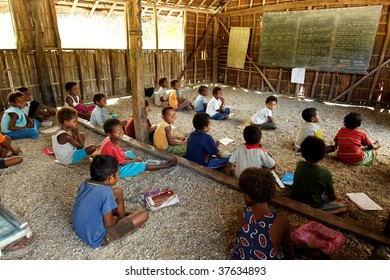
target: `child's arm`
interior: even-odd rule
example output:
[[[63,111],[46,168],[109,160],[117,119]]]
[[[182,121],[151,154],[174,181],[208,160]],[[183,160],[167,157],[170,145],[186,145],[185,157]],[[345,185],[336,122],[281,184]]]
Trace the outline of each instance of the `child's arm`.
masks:
[[[219,109],[215,111],[217,111],[223,113],[224,113],[224,111],[225,101],[223,97],[220,97],[220,99],[222,102]]]
[[[206,102],[207,103],[203,103],[203,108],[206,109],[207,109],[207,107],[208,103]]]
[[[7,150],[11,152],[15,155],[18,155],[21,151],[21,149],[19,148],[13,148],[10,144],[9,142],[5,141],[0,144],[2,146]]]
[[[292,259],[294,258],[294,254],[290,234],[290,224],[288,218],[284,215],[279,213],[273,224],[269,230],[269,233],[272,241],[272,245],[279,251],[281,246],[282,247],[284,251],[286,260],[287,259]]]
[[[8,113],[10,117],[10,122],[9,120],[8,128],[13,131],[24,129],[29,127],[28,126],[20,127],[16,126],[17,116],[17,114],[15,113]]]
[[[118,219],[119,219],[118,216],[113,216],[111,209],[108,213],[104,214],[103,215],[103,223],[106,228],[113,226],[117,223]]]
[[[275,120],[273,116],[268,116],[268,118],[269,122],[274,123],[275,123]]]
[[[68,142],[78,148],[84,148],[84,143],[85,141],[81,135],[78,131],[77,127],[76,129],[72,129],[72,135],[70,135],[67,133],[63,133],[57,136],[57,139],[58,143],[63,145],[64,144],[68,143]]]
[[[167,140],[169,145],[174,146],[184,145],[187,143],[183,140],[183,137],[173,137],[171,133],[172,129],[171,126],[166,126],[165,129]]]
[[[236,230],[239,231],[244,224],[243,209],[241,208],[236,210],[238,211],[236,212],[238,220],[237,226]]]
[[[26,115],[25,115],[27,122],[27,126],[25,127],[30,128],[34,127],[34,123],[31,118]]]

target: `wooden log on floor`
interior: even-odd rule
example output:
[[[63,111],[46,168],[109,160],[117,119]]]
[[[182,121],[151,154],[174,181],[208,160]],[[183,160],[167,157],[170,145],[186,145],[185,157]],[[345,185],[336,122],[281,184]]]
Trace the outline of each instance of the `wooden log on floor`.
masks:
[[[344,219],[319,209],[315,209],[307,205],[290,199],[278,193],[277,192],[271,201],[271,204],[281,207],[310,219],[320,222],[327,226],[332,227],[349,232],[363,238],[390,246],[390,237],[377,230],[365,228],[358,224],[347,221]],[[217,182],[230,188],[238,191],[238,179],[224,174],[225,173],[210,169],[181,157],[179,157],[179,163],[180,165],[200,174],[201,175]],[[130,146],[157,157],[162,158],[167,160],[171,159],[174,155],[164,151],[159,150],[148,144],[139,142],[136,140],[129,137],[125,136],[123,141]],[[78,117],[78,122],[82,124],[87,128],[100,134],[105,135],[104,131],[100,128],[95,127],[85,120]]]

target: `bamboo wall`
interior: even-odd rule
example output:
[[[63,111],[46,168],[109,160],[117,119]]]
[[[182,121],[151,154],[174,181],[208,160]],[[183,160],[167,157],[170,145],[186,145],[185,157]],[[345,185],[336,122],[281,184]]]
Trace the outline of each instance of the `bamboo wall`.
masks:
[[[251,27],[251,35],[248,50],[249,56],[256,62],[259,54],[262,18],[265,11],[269,12],[276,11],[285,11],[282,6],[288,4],[288,11],[301,10],[312,10],[317,9],[350,7],[364,5],[345,5],[339,4],[325,5],[322,0],[317,6],[305,6],[299,3],[305,1],[297,1],[285,0],[281,1],[255,0],[232,0],[222,14],[218,15],[220,22],[218,35],[220,43],[218,59],[218,82],[244,87],[263,90],[270,90],[267,85],[256,69],[246,60],[245,69],[228,68],[226,64],[229,39],[228,33],[223,26],[227,28],[238,26]],[[368,104],[371,95],[372,103],[384,107],[390,107],[390,63],[371,75],[338,101],[360,104]],[[333,99],[360,79],[365,75],[352,75],[337,73],[306,71],[305,80],[303,91],[304,96],[318,98],[324,100],[329,100]],[[389,17],[390,5],[384,5],[382,10],[368,73],[390,57],[389,26]],[[295,84],[291,84],[291,69],[260,67],[266,77],[277,92],[295,93]],[[384,87],[381,92],[378,84],[383,82]],[[376,101],[381,94],[381,101]],[[242,11],[236,9],[248,8]],[[373,1],[364,1],[368,4]]]
[[[126,50],[62,50],[62,54],[64,61],[63,69],[65,74],[65,80],[78,82],[83,99],[87,102],[91,102],[95,92],[102,92],[111,97],[118,96],[130,95],[131,90],[127,75],[129,69]],[[34,53],[28,52],[22,52],[21,61],[20,61],[16,50],[1,50],[0,55],[0,108],[8,105],[6,101],[6,97],[8,93],[22,86],[28,87],[31,91],[35,100],[42,101],[41,89],[36,72],[35,60]],[[158,66],[163,76],[172,79],[178,76],[184,64],[183,57],[183,51],[179,50],[144,50],[145,87],[150,87],[156,85],[158,78],[155,74],[155,58],[159,55],[161,63]],[[49,65],[48,69],[51,88],[54,94],[57,105],[62,107],[65,90],[60,84],[59,52],[52,50],[44,52]],[[22,82],[22,72],[25,77],[26,82]]]

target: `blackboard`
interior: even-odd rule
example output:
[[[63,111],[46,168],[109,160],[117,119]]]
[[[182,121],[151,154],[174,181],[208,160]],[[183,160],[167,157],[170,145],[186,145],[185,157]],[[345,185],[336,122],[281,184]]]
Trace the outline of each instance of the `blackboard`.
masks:
[[[376,34],[382,6],[361,7],[315,10],[265,13],[263,18],[258,65],[263,66],[286,67],[297,67],[320,71],[349,73],[354,74],[365,74],[369,65]]]

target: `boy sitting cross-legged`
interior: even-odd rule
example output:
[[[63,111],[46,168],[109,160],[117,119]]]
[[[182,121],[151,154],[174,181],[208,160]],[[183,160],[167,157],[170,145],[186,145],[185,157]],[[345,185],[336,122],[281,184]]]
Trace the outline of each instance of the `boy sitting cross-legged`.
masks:
[[[166,163],[155,165],[146,164],[142,159],[135,156],[133,152],[129,151],[124,152],[120,145],[120,141],[122,141],[124,133],[121,121],[117,119],[109,119],[104,123],[103,128],[105,132],[108,136],[103,140],[100,150],[100,154],[114,156],[118,160],[119,166],[119,178],[123,178],[136,175],[140,173],[145,171],[149,171],[158,170],[175,166],[178,162],[177,157],[175,157]]]
[[[126,213],[125,209],[123,192],[121,188],[115,186],[119,179],[118,168],[118,161],[113,157],[105,155],[97,155],[91,164],[90,171],[91,178],[83,181],[79,188],[78,193],[73,206],[72,215],[72,223],[73,227],[80,239],[89,245],[94,248],[98,248],[124,236],[128,233],[138,228],[148,220],[148,214],[145,210],[134,213]]]
[[[218,149],[219,141],[216,142],[208,133],[211,128],[210,116],[206,113],[201,112],[196,114],[193,119],[193,125],[195,129],[190,135],[187,142],[186,158],[199,164],[215,169],[221,169],[225,167],[230,157],[224,157]],[[210,157],[214,155],[217,157]]]
[[[242,171],[249,167],[268,168],[270,169],[275,167],[275,162],[273,159],[260,144],[262,133],[260,127],[253,125],[245,127],[243,134],[246,143],[239,146],[235,152],[231,156],[225,172],[227,175],[231,175],[231,171],[234,164],[236,167],[235,174],[238,179]]]
[[[67,165],[76,163],[94,153],[97,148],[96,144],[84,148],[85,141],[86,137],[84,133],[79,132],[78,128],[77,117],[77,111],[73,108],[65,106],[57,111],[57,119],[61,126],[61,129],[56,135],[52,136],[52,144],[55,156],[58,162],[62,164]]]

